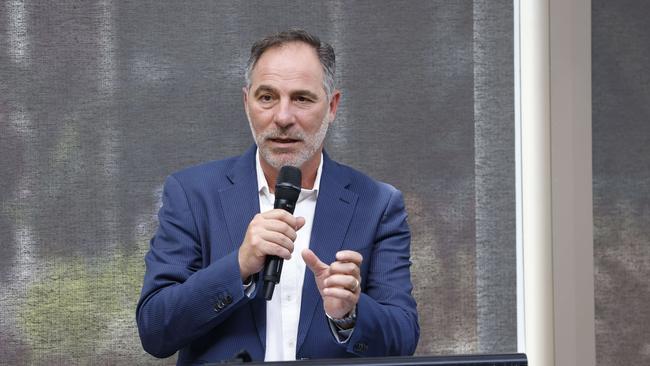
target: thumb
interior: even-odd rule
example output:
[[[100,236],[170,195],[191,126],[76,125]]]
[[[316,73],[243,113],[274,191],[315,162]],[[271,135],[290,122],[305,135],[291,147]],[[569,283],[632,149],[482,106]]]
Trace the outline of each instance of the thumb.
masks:
[[[312,250],[308,249],[304,249],[301,254],[304,261],[307,266],[315,275],[315,276],[319,276],[322,272],[328,270],[329,266],[321,261]]]
[[[302,228],[305,224],[305,222],[306,222],[304,217],[296,217],[296,225],[295,230],[297,231]]]

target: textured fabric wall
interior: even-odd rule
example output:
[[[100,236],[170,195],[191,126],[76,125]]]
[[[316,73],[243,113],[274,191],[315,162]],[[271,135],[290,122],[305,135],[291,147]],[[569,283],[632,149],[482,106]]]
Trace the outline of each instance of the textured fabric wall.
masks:
[[[650,224],[650,89],[650,3],[630,0],[612,2],[596,0],[592,2],[592,37],[593,159],[594,245],[595,280],[596,354],[598,366],[650,364],[650,289]]]
[[[134,321],[134,311],[144,271],[142,258],[154,231],[162,181],[169,173],[192,164],[238,154],[252,143],[241,100],[243,68],[252,41],[267,33],[293,26],[302,26],[334,44],[338,59],[338,81],[344,95],[338,117],[329,135],[326,148],[334,158],[398,187],[404,192],[413,233],[412,270],[422,331],[418,354],[516,351],[513,71],[512,1],[336,1],[270,2],[86,1],[42,2],[9,0],[0,4],[0,359],[9,363],[147,364],[157,362],[141,350]]]

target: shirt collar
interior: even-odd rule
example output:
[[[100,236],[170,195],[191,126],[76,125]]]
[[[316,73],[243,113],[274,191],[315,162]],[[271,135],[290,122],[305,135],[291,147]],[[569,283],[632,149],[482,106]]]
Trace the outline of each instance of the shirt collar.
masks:
[[[266,178],[262,169],[260,161],[259,148],[256,152],[256,169],[258,188],[258,192],[263,194],[265,196],[270,197],[271,195]],[[317,196],[319,190],[322,170],[323,164],[323,155],[321,151],[320,162],[317,171],[316,180],[315,178],[313,189],[308,189],[302,188],[298,201],[299,202],[308,197],[313,195]]]

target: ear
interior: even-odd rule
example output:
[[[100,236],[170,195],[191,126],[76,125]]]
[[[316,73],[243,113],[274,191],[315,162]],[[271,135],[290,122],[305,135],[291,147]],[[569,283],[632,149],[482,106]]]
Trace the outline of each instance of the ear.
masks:
[[[248,113],[248,102],[247,104],[248,96],[248,88],[243,86],[242,91],[243,102],[246,113]]]
[[[331,124],[335,119],[336,114],[338,107],[340,101],[341,93],[339,90],[335,90],[333,93],[331,98],[329,102],[329,120]]]

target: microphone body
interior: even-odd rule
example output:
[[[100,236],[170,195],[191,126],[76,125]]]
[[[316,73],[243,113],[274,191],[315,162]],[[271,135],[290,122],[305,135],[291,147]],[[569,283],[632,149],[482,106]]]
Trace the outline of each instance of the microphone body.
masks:
[[[294,212],[296,203],[301,190],[301,172],[298,168],[291,166],[283,166],[280,171],[276,182],[274,208],[278,208],[283,209],[291,214]],[[274,292],[275,285],[279,283],[283,264],[283,259],[277,256],[267,256],[263,272],[264,286],[264,294],[267,301],[271,300]]]

